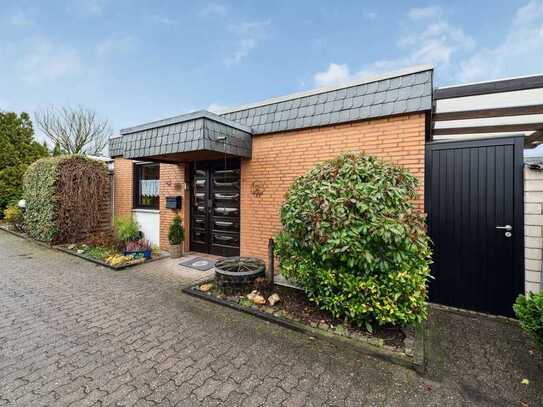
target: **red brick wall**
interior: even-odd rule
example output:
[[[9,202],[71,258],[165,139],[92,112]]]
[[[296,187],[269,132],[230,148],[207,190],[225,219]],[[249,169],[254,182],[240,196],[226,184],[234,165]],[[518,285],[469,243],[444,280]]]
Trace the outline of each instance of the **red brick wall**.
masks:
[[[133,161],[121,158],[115,158],[114,163],[114,216],[129,216],[132,214],[133,200]]]
[[[187,224],[188,216],[184,213],[189,210],[188,193],[185,189],[185,165],[165,164],[160,164],[160,247],[164,250],[168,250],[169,246],[168,237],[168,231],[170,225],[177,212],[183,220],[183,224],[185,227],[185,248],[188,244],[188,231]],[[173,210],[165,207],[167,196],[179,196],[183,197],[182,210]]]
[[[425,113],[379,119],[304,130],[253,136],[252,160],[242,160],[241,174],[241,254],[267,258],[267,243],[269,238],[275,236],[281,229],[279,210],[290,183],[298,176],[302,175],[319,161],[334,158],[343,152],[352,151],[364,152],[407,167],[420,181],[418,207],[423,211],[425,122]],[[255,187],[261,190],[261,197],[253,193]]]
[[[351,151],[364,152],[407,167],[420,181],[418,207],[423,211],[425,124],[425,114],[421,113],[318,128],[254,136],[252,159],[241,161],[241,255],[251,255],[266,258],[268,238],[275,236],[281,229],[279,210],[290,183],[320,161],[333,158],[344,152]],[[169,246],[167,237],[168,228],[177,211],[165,208],[165,196],[181,195],[183,199],[183,208],[179,213],[183,220],[186,238],[184,250],[188,250],[189,224],[189,191],[185,189],[186,175],[186,165],[160,164],[160,247],[167,250]],[[115,214],[130,214],[132,207],[133,170],[131,160],[115,159]],[[261,190],[262,194],[253,194],[255,188]]]
[[[189,208],[185,188],[185,166],[172,164],[160,164],[160,204],[159,208],[160,212],[160,245],[163,250],[168,250],[169,246],[168,239],[168,232],[169,226],[177,211],[183,220],[188,219],[187,213]],[[115,216],[131,216],[133,207],[133,161],[121,158],[115,158],[114,177],[114,212]],[[166,196],[175,196],[180,194],[183,198],[183,209],[180,211],[165,208]],[[186,226],[186,235],[188,238],[188,229]],[[185,244],[187,247],[188,243],[186,240]]]

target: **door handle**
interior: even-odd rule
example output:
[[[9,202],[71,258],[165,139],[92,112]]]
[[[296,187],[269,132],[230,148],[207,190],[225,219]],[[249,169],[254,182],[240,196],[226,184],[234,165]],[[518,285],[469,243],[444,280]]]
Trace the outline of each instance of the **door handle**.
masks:
[[[513,229],[511,225],[507,225],[503,226],[496,226],[496,230],[497,229],[503,230],[510,231]]]

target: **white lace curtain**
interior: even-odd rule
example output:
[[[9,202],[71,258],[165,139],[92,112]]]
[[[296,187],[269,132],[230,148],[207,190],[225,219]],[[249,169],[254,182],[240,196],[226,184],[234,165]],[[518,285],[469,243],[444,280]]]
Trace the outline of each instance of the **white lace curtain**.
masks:
[[[157,197],[159,196],[160,188],[160,184],[159,180],[140,180],[140,187],[141,195],[147,197]]]

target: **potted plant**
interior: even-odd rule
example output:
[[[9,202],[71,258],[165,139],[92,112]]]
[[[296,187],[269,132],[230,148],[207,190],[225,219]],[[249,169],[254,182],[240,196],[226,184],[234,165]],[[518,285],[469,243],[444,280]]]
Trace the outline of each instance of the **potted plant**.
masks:
[[[115,220],[115,228],[116,236],[121,242],[126,243],[132,241],[138,240],[142,237],[139,231],[139,225],[133,217],[129,216],[120,217]]]
[[[182,257],[183,253],[184,231],[182,222],[180,216],[176,215],[173,220],[169,228],[168,238],[170,245],[170,249],[169,251],[172,258]]]
[[[152,246],[150,242],[146,240],[142,239],[140,240],[136,240],[128,242],[124,251],[124,256],[131,256],[135,259],[141,258],[150,259],[152,256]]]

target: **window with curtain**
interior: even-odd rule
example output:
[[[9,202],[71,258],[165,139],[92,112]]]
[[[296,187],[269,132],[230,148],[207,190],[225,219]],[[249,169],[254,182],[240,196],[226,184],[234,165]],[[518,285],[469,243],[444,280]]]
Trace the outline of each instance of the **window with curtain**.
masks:
[[[159,209],[160,175],[160,169],[159,164],[136,164],[134,167],[134,208],[147,209]]]

